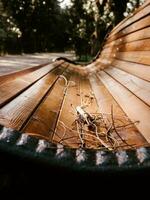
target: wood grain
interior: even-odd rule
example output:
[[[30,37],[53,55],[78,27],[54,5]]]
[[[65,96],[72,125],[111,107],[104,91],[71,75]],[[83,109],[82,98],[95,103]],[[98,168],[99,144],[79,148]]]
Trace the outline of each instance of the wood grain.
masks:
[[[150,137],[149,132],[150,128],[150,124],[148,119],[150,119],[150,108],[146,105],[138,98],[123,86],[116,81],[107,74],[104,72],[100,72],[99,75],[100,80],[101,80],[108,90],[118,103],[127,115],[134,123],[134,121],[138,121],[141,123],[137,123],[135,124],[138,129],[148,142],[150,142]],[[143,113],[141,114],[138,113]]]
[[[101,59],[98,60],[100,68],[102,68],[103,69],[108,67],[111,66],[118,68],[133,75],[138,77],[144,80],[149,81],[150,81],[150,68],[149,66],[137,63],[128,62],[128,61],[119,60],[114,58],[114,59],[108,57]]]
[[[26,132],[27,133],[33,133],[38,134],[45,137],[49,140],[51,139],[51,136],[54,132],[57,121],[62,104],[66,87],[64,80],[61,78],[59,78],[52,89],[49,93],[45,99],[38,108],[37,110],[30,119],[29,121],[23,129],[22,131]],[[69,80],[70,74],[66,72],[64,72],[63,75],[64,76]]]
[[[101,113],[108,114],[107,117],[111,120],[109,115],[110,115],[111,111],[111,107],[113,106],[113,110],[115,118],[117,118],[121,119],[124,123],[124,124],[128,124],[129,122],[129,121],[125,113],[120,106],[116,101],[109,91],[104,85],[99,78],[98,76],[98,78],[94,75],[93,74],[90,78],[91,85],[94,93],[96,97],[100,110]],[[122,131],[120,131],[120,136],[126,140],[128,144],[135,144],[138,146],[143,145],[147,143],[146,141],[134,125],[133,125]],[[116,125],[119,125],[118,122],[116,121]]]
[[[57,77],[57,75],[53,73],[50,73],[41,79],[28,89],[13,100],[2,108],[0,111],[0,123],[6,126],[7,127],[11,127],[18,130],[22,127],[23,124],[31,113],[36,107],[39,103],[43,97],[48,91],[52,86]]]
[[[66,61],[61,60],[45,66],[16,73],[1,77],[0,84],[0,124],[12,128],[31,134],[43,137],[55,143],[61,143],[72,148],[79,148],[81,145],[81,139],[75,123],[78,116],[77,115],[76,107],[88,104],[85,110],[89,113],[103,113],[110,117],[112,104],[114,111],[114,115],[122,118],[125,123],[139,121],[136,125],[131,125],[128,129],[121,132],[121,136],[130,144],[134,144],[137,146],[147,145],[150,140],[150,125],[149,121],[150,117],[150,11],[150,0],[148,0],[145,4],[135,11],[133,15],[128,17],[115,27],[110,34],[98,58],[92,63],[85,66],[70,64]],[[84,147],[91,148],[92,140],[90,145],[86,134],[82,135],[85,142]],[[66,87],[64,79],[58,75],[63,74],[69,80]],[[86,126],[86,133],[91,133]],[[69,70],[66,69],[69,64]],[[92,148],[96,148],[93,144]]]
[[[121,52],[112,52],[114,51],[107,53],[103,53],[101,54],[101,58],[106,59],[112,62],[114,59],[118,59],[124,61],[135,63],[142,64],[149,66],[150,64],[150,59],[149,57],[150,51],[131,51],[127,52],[129,51]]]
[[[116,45],[112,47],[112,46],[109,47],[104,49],[101,54],[101,55],[107,53],[123,52],[136,51],[150,51],[150,38],[145,39],[136,41],[132,41],[128,43],[124,43],[119,45]]]
[[[150,37],[150,27],[146,27],[146,28],[137,31],[129,34],[130,35],[126,35],[118,39],[111,41],[113,42],[107,43],[107,40],[106,42],[103,48],[103,49],[117,47],[118,45],[122,45],[123,44],[141,40],[145,39],[149,39]]]
[[[146,65],[150,65],[150,51],[141,51],[137,52],[133,51],[131,52],[117,52],[114,56],[117,58],[125,61],[137,63]]]
[[[2,106],[11,100],[22,92],[37,81],[42,77],[51,71],[56,67],[59,66],[55,64],[51,64],[49,65],[48,65],[30,73],[22,76],[16,76],[19,78],[16,78],[13,80],[8,81],[8,80],[4,83],[0,85],[0,107]]]
[[[36,66],[22,70],[14,72],[14,71],[11,73],[3,75],[0,76],[0,85],[7,82],[11,81],[19,77],[21,77],[25,75],[32,73],[30,72],[35,72],[35,71],[48,65],[49,65],[49,64],[54,66],[55,67],[60,65],[63,64],[64,61],[57,61],[52,63],[50,62],[51,63],[46,63]]]
[[[80,86],[79,77],[77,74],[73,74],[70,80],[70,81],[66,95],[66,96],[63,103],[58,120],[55,131],[55,133],[52,139],[55,142],[59,142],[65,133],[64,139],[69,138],[71,139],[64,140],[66,141],[62,143],[73,148],[77,148],[79,146],[80,142],[78,139],[77,141],[78,135],[76,130],[73,130],[73,122],[75,121],[76,117],[76,112],[73,108],[73,107],[76,108],[76,106],[81,105],[80,92]],[[64,126],[65,124],[65,128]]]
[[[104,70],[104,71],[108,73],[111,76],[118,81],[123,85],[126,87],[133,93],[143,101],[149,106],[150,106],[150,82],[145,81],[128,73],[121,70],[113,67],[110,67]]]

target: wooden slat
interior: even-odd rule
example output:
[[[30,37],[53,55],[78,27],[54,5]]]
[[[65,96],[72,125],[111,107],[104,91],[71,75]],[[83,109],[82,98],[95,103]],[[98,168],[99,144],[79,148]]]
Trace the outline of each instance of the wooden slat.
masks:
[[[116,57],[116,59],[129,62],[141,64],[149,66],[150,64],[150,56],[149,58],[150,51],[132,51],[126,52],[128,51],[124,52],[115,52],[111,51],[113,52],[103,53],[101,54],[101,58],[104,59],[106,59],[110,61],[111,63]]]
[[[23,91],[28,87],[30,86],[38,80],[43,76],[52,70],[56,67],[58,66],[54,64],[49,64],[51,65],[48,65],[35,71],[18,78],[17,78],[14,80],[4,83],[0,85],[0,107],[7,103],[7,102],[11,100],[16,96]]]
[[[75,107],[81,104],[80,95],[80,89],[79,76],[77,75],[72,74],[72,76],[70,80],[67,92],[62,106],[58,120],[55,131],[56,134],[53,135],[52,141],[57,142],[59,142],[62,137],[63,137],[65,131],[65,134],[66,132],[64,139],[71,137],[73,137],[72,139],[68,139],[64,142],[62,143],[71,147],[75,148],[79,146],[80,142],[81,141],[77,140],[78,136],[77,131],[72,131],[73,127],[72,125],[76,118],[76,114],[74,109],[73,109],[71,105],[73,105],[73,107]],[[65,124],[65,128],[64,126]]]
[[[107,59],[105,56],[103,59],[102,55],[98,60],[97,58],[97,66],[101,69],[102,69],[107,66],[111,63],[112,59]],[[100,67],[103,66],[103,68]]]
[[[150,75],[149,77],[150,72],[150,68],[149,66],[136,63],[128,62],[120,60],[114,59],[112,60],[104,59],[100,61],[103,63],[107,63],[104,65],[108,66],[106,65],[108,62],[109,67],[110,65],[112,66],[120,69],[127,72],[140,78],[147,81],[150,81]]]
[[[30,73],[37,70],[37,69],[41,68],[41,66],[36,66],[38,67],[33,67],[19,71],[20,72],[15,72],[3,75],[0,75],[0,85],[4,83],[6,83],[6,81],[10,81],[14,80],[17,76],[22,76],[26,74]],[[48,64],[44,65],[46,64],[42,65],[42,67],[43,67],[47,65]]]
[[[114,35],[108,40],[106,41],[109,42],[110,42],[117,39],[129,34],[136,31],[144,28],[149,26],[150,24],[150,17],[148,14],[148,16],[133,24],[124,29],[118,33]]]
[[[106,72],[111,76],[118,81],[123,85],[126,87],[133,93],[143,101],[149,106],[150,106],[150,82],[145,81],[130,74],[119,69],[111,67],[104,69],[105,73]]]
[[[138,98],[128,90],[104,72],[100,72],[99,75],[100,80],[101,80],[111,94],[119,104],[124,111],[129,117],[132,121],[138,121],[141,123],[137,123],[135,124],[138,129],[146,139],[149,143],[150,141],[150,132],[149,134],[150,126],[149,120],[150,118],[150,108],[145,104]]]
[[[127,20],[120,26],[115,30],[110,35],[108,38],[108,41],[111,41],[115,34],[119,34],[118,33],[125,30],[126,29],[127,29],[132,26],[138,25],[139,22],[144,20],[140,18],[144,18],[142,17],[147,16],[150,12],[150,5],[149,5],[137,13]]]
[[[80,80],[80,87],[81,103],[83,105],[87,105],[87,108],[86,106],[85,111],[92,115],[95,115],[95,113],[100,113],[99,107],[96,99],[91,86],[89,79],[86,77],[82,77]],[[85,142],[85,146],[83,147],[88,148],[95,148],[96,144],[97,145],[101,146],[101,143],[97,140],[95,141],[91,136],[83,135],[83,139],[85,139],[84,142]],[[90,132],[88,128],[84,127],[85,131],[86,129],[86,134],[87,134],[91,135],[91,132]],[[92,134],[92,136],[93,135],[95,134]],[[108,145],[109,147],[109,144]]]
[[[89,113],[94,113],[99,112],[99,108],[97,104],[96,99],[93,97],[92,101],[90,101],[90,96],[91,98],[94,94],[91,87],[89,80],[85,77],[81,77],[80,84],[80,91],[82,100],[81,103],[83,105],[88,105],[88,104],[90,105],[86,107],[86,111]]]
[[[97,75],[91,75],[89,78],[91,84],[92,90],[94,93],[96,97],[100,112],[103,113],[110,114],[111,112],[111,106],[113,106],[115,113],[115,115],[120,116],[122,116],[122,118],[125,114],[117,103],[114,99],[113,97],[108,91],[104,85],[96,76]]]
[[[133,62],[141,64],[150,65],[150,51],[141,51],[137,52],[133,51],[134,52],[117,52],[115,55],[115,57],[122,60],[127,61]]]
[[[59,66],[59,64],[57,65],[56,63],[52,63],[54,64],[51,64],[42,68],[40,68],[40,69],[35,71],[35,72],[30,73],[32,74],[28,74],[22,77],[23,80],[31,82],[35,81],[51,71],[53,69],[58,66]]]
[[[20,92],[30,84],[28,81],[26,81],[19,79],[14,80],[16,81],[11,81],[0,86],[0,106],[3,106],[6,102],[11,100],[11,98],[12,98]]]
[[[137,41],[129,42],[131,43],[126,43],[119,45],[113,47],[113,46],[108,47],[110,48],[105,48],[102,52],[101,54],[109,53],[114,52],[114,53],[117,52],[121,52],[136,51],[150,51],[150,38],[146,39]]]
[[[66,84],[62,78],[59,78],[58,80],[46,98],[43,102],[38,108],[37,110],[23,129],[24,132],[29,133],[38,134],[45,137],[49,140],[50,140],[52,135],[54,132],[57,121],[61,107],[63,101],[65,89],[66,89]],[[68,79],[69,79],[70,74],[66,72],[64,72],[63,75],[64,76]]]
[[[30,67],[23,69],[22,68],[20,65],[20,70],[16,70],[15,72],[14,66],[8,66],[8,67],[6,66],[0,67],[0,79],[5,79],[11,76],[12,77],[13,75],[13,77],[17,75],[23,75],[27,73],[29,73],[36,70],[49,64],[51,64],[51,62],[47,62],[49,63],[46,63]],[[2,74],[1,71],[2,71],[4,70],[4,71]],[[1,84],[1,80],[0,82]]]
[[[15,129],[20,130],[20,129],[36,107],[40,102],[44,96],[51,88],[53,84],[57,78],[57,74],[51,73],[49,74],[48,74],[37,82],[27,90],[13,100],[2,108],[0,111],[0,123],[6,126],[6,127],[10,127]]]
[[[150,42],[150,38],[148,39],[137,41],[133,41],[135,42],[128,43],[118,46],[118,50],[119,52],[130,51],[150,51],[150,44],[149,46]]]
[[[146,27],[148,28],[145,28],[141,30],[128,34],[130,35],[125,35],[125,36],[115,40],[109,43],[107,43],[107,40],[103,48],[105,49],[106,48],[116,47],[116,46],[127,43],[131,42],[145,39],[150,38],[150,27]]]
[[[49,65],[53,65],[55,67],[63,63],[63,61],[58,61],[51,63],[47,63],[36,66],[22,70],[14,72],[14,71],[11,73],[0,76],[0,85],[7,82],[11,81],[19,77],[21,77],[31,73],[32,72],[34,72],[41,68]]]
[[[122,121],[126,124],[130,123],[129,122],[127,119],[126,115],[119,105],[115,100],[111,94],[104,85],[99,78],[98,80],[97,77],[94,75],[93,74],[90,78],[90,82],[94,93],[98,103],[101,114],[102,113],[110,114],[111,112],[111,106],[113,106],[114,114],[115,117],[122,119]],[[140,146],[146,144],[147,142],[135,127],[133,124],[132,126],[128,127],[129,128],[119,133],[128,143],[129,144],[136,144],[136,146]]]

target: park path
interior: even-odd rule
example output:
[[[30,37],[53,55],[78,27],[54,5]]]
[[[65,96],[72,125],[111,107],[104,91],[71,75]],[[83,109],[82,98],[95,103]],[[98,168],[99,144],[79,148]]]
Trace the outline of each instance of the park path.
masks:
[[[0,59],[0,76],[8,74],[19,71],[21,70],[30,68],[36,66],[51,62],[55,59],[62,56],[66,57],[70,59],[74,59],[74,54],[72,53],[38,53],[34,54],[30,54],[14,55],[9,55],[1,56]]]

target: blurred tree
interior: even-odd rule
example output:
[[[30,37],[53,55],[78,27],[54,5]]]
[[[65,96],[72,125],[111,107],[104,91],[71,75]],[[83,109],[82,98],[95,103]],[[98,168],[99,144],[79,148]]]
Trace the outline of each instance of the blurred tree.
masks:
[[[109,25],[110,17],[109,19],[109,14],[107,14],[111,11],[108,9],[108,5],[110,4],[107,4],[108,0],[101,0],[103,1],[96,0],[96,5],[95,3],[97,13],[96,18],[96,28],[95,26],[96,34],[95,41],[93,45],[93,53],[96,54],[101,47],[103,43],[106,33],[107,35],[107,30],[110,24]]]
[[[0,0],[0,51],[16,52],[21,51],[30,53],[33,52],[59,51],[63,51],[67,49],[74,49],[79,57],[83,55],[90,55],[95,56],[97,52],[103,44],[106,34],[118,23],[126,16],[142,3],[145,0],[71,0],[72,4],[68,7],[62,9],[59,4],[60,0],[8,0],[10,1]]]
[[[115,26],[124,18],[124,14],[127,8],[127,4],[129,0],[120,0],[122,1],[114,0],[110,0],[110,4],[111,4],[110,8],[114,15],[114,22],[113,26]]]
[[[12,53],[16,53],[20,52],[20,48],[19,45],[16,48],[16,41],[19,44],[19,37],[20,33],[19,30],[13,20],[4,9],[3,6],[2,2],[0,0],[0,54],[2,55],[6,53],[7,52]]]
[[[144,0],[95,0],[95,4],[97,8],[96,27],[96,35],[97,37],[95,45],[93,43],[93,49],[95,46],[95,48],[94,52],[98,51],[98,48],[102,47],[104,40],[104,39],[106,36],[112,29],[114,27],[121,21],[122,21],[124,17],[133,12],[135,8],[140,7],[138,6],[144,2]]]
[[[66,17],[66,13],[61,10],[57,0],[10,0],[8,1],[2,0],[5,10],[12,16],[16,23],[22,35],[21,36],[21,42],[23,51],[27,52],[31,52],[40,51],[38,52],[57,50],[63,50],[67,41],[65,40],[68,40],[66,32],[67,26],[68,24],[65,23]]]
[[[33,9],[32,4],[32,0],[25,0],[27,1],[19,0],[10,0],[8,1],[2,0],[4,7],[5,11],[15,20],[15,22],[21,33],[21,40],[22,48],[26,50],[32,50],[31,45],[32,47],[31,34],[32,34],[31,29],[31,17]]]
[[[127,4],[127,10],[126,8],[125,16],[129,15],[131,13],[137,8],[145,1],[143,0],[129,0]]]
[[[95,28],[95,18],[93,8],[92,8],[89,0],[74,0],[72,5],[69,10],[70,12],[70,20],[72,28],[72,31],[71,40],[77,55],[80,57],[83,55],[87,55],[86,56],[91,53],[91,45],[90,40]]]

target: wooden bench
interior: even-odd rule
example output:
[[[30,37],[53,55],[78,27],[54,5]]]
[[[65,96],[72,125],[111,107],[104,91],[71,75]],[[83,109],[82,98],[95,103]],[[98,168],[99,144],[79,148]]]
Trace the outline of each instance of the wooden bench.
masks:
[[[121,117],[124,122],[134,122],[127,130],[122,132],[121,135],[128,143],[136,147],[149,145],[150,141],[150,53],[150,1],[148,0],[141,7],[115,27],[109,35],[98,58],[89,65],[85,66],[76,65],[62,58],[53,63],[30,70],[1,77],[0,86],[0,124],[7,127],[44,139],[58,143],[63,140],[62,144],[74,148],[80,147],[79,135],[73,130],[72,126],[76,119],[76,114],[73,109],[87,103],[91,98],[92,102],[87,109],[87,113],[104,113],[110,115],[112,106],[114,110],[114,115]],[[93,139],[91,139],[91,144],[87,141],[85,147],[90,148],[95,148],[95,145],[92,145]]]

